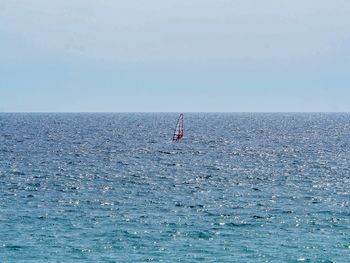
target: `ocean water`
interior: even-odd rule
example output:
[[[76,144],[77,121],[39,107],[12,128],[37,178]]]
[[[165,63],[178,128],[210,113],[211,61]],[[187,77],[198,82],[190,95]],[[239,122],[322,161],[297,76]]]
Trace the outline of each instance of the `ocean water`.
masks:
[[[350,114],[302,114],[263,114],[253,113],[219,114],[191,113],[185,114],[185,138],[179,143],[171,143],[173,130],[178,114],[21,114],[1,113],[0,118],[0,262],[350,262]]]

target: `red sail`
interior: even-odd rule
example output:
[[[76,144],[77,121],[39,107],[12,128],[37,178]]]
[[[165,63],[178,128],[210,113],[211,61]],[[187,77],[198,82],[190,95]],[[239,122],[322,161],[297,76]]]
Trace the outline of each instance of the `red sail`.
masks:
[[[184,134],[184,129],[183,118],[183,114],[180,114],[180,115],[177,122],[174,132],[173,137],[173,142],[178,142],[183,138]]]

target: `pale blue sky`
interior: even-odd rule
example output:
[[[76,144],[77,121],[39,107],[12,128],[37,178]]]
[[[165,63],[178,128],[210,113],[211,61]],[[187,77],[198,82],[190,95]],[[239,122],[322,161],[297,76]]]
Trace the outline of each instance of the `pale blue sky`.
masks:
[[[0,111],[98,111],[173,111],[177,112],[202,111],[350,111],[350,2],[346,0],[191,0],[101,0],[97,1],[87,0],[0,0]]]

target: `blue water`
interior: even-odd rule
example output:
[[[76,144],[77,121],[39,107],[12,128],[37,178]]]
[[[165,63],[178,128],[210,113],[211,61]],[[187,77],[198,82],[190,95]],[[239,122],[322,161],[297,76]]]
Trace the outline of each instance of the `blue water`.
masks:
[[[350,114],[185,114],[185,138],[179,143],[170,142],[178,114],[4,114],[0,115],[0,262],[300,262],[350,262]]]

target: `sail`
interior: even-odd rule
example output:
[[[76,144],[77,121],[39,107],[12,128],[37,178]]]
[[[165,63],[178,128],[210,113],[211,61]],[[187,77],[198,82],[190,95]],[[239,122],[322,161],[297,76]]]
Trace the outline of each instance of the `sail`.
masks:
[[[174,132],[173,137],[173,142],[178,142],[183,138],[184,134],[184,127],[183,118],[183,114],[180,114],[180,115],[177,122]]]

